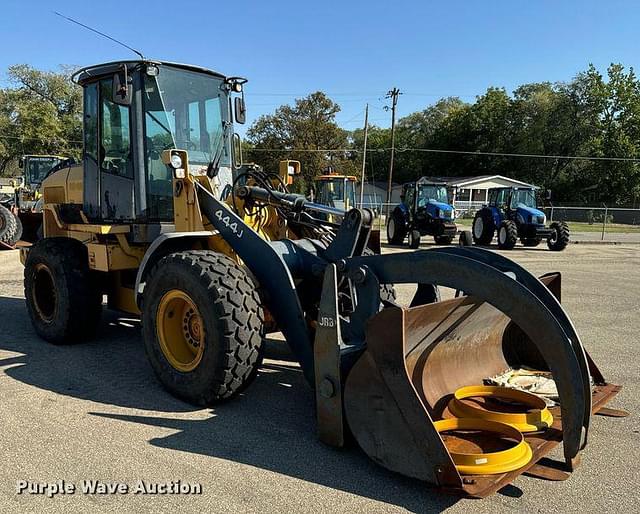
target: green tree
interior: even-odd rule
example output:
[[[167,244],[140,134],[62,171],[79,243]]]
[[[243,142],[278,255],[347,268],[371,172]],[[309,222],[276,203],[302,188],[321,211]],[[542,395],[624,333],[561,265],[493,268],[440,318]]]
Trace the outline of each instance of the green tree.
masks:
[[[78,158],[81,152],[82,126],[82,93],[80,88],[71,82],[68,68],[64,67],[58,72],[49,72],[38,70],[24,64],[11,66],[8,70],[10,87],[0,90],[0,174],[15,173],[17,161],[22,154],[58,154]]]
[[[274,114],[260,116],[247,131],[247,138],[251,147],[248,152],[248,157],[268,170],[276,171],[279,161],[283,159],[300,160],[302,169],[302,178],[297,180],[297,189],[302,190],[312,182],[315,176],[330,168],[343,173],[352,173],[357,169],[354,152],[327,152],[322,150],[344,149],[349,146],[348,132],[340,128],[335,121],[336,114],[340,111],[340,107],[322,92],[315,92],[304,98],[295,100],[295,106],[284,105],[276,109]]]

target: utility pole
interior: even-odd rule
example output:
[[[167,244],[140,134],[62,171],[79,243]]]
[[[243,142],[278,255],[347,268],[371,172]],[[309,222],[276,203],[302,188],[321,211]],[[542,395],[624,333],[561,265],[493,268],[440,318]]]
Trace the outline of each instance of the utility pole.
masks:
[[[395,151],[395,124],[396,108],[398,97],[401,93],[398,88],[395,87],[387,93],[386,98],[392,98],[392,105],[391,109],[392,113],[391,139],[391,153],[388,179],[387,206],[387,215],[388,213],[391,201],[392,185],[393,170]]]
[[[364,139],[363,158],[361,178],[360,195],[360,208],[362,208],[364,194],[365,180],[366,153],[367,151],[368,125],[368,104],[367,102],[365,111],[364,134]]]

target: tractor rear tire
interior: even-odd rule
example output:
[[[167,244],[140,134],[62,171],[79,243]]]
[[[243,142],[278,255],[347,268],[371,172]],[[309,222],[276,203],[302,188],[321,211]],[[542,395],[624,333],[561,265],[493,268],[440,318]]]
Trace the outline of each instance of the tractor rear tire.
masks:
[[[475,215],[472,227],[472,236],[475,244],[485,246],[490,245],[494,237],[495,227],[491,212],[487,209],[481,209]]]
[[[570,240],[570,233],[568,225],[564,222],[553,222],[550,226],[555,232],[551,235],[550,235],[547,241],[548,248],[553,251],[561,251],[565,249],[568,244]]]
[[[504,220],[501,224],[498,230],[498,245],[500,249],[509,250],[513,249],[517,241],[518,236],[517,231],[517,227],[514,221],[508,220]]]
[[[17,217],[8,209],[0,204],[0,241],[8,245],[13,246],[17,240],[16,235],[18,231],[18,224]]]
[[[402,245],[407,234],[406,226],[402,220],[394,213],[392,213],[387,223],[387,240],[389,244],[396,245]]]
[[[36,243],[29,251],[25,265],[24,276],[24,289],[27,309],[36,332],[40,337],[53,344],[67,344],[87,340],[94,334],[99,323],[102,307],[102,293],[97,278],[97,272],[89,270],[88,249],[79,241],[67,238],[47,238]]]
[[[459,239],[459,246],[472,246],[473,242],[473,239],[472,232],[468,230],[463,230],[465,231],[460,232]]]
[[[409,248],[414,249],[418,249],[420,244],[421,235],[419,231],[417,230],[411,230],[409,233],[408,242]]]
[[[164,257],[154,267],[145,286],[143,302],[143,337],[147,356],[156,375],[165,388],[174,395],[190,403],[205,406],[231,398],[246,388],[257,373],[264,336],[264,316],[257,287],[246,271],[225,255],[206,250],[173,253]]]
[[[539,238],[530,238],[526,239],[522,239],[521,241],[524,247],[536,247],[541,243],[541,239]]]

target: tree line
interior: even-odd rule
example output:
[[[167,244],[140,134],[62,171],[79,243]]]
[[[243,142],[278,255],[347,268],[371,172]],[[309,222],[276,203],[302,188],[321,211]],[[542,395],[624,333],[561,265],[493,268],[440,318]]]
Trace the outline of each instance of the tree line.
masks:
[[[529,182],[554,191],[554,199],[563,201],[634,205],[640,203],[640,163],[624,159],[640,159],[640,84],[633,69],[613,63],[604,75],[591,66],[568,82],[523,84],[510,94],[504,88],[492,87],[470,103],[455,97],[443,98],[419,111],[398,120],[396,130],[396,154],[394,166],[394,182],[402,183],[423,176],[470,176],[498,174]],[[38,70],[25,64],[8,68],[8,86],[0,89],[0,175],[16,174],[18,158],[24,154],[59,154],[78,158],[81,152],[82,126],[82,97],[80,88],[71,82],[67,67],[55,72]],[[304,179],[297,183],[300,190],[308,186],[314,176],[329,169],[359,176],[362,165],[364,129],[346,130],[335,121],[341,106],[322,92],[318,91],[277,108],[273,113],[261,116],[249,127],[244,145],[244,158],[275,170],[278,160],[286,158],[301,160]],[[372,181],[386,181],[390,159],[391,129],[369,125],[366,179]],[[621,160],[571,159],[563,157],[617,158]],[[529,155],[556,156],[552,158],[525,157]],[[426,150],[447,150],[443,154]],[[481,153],[518,155],[485,155]]]

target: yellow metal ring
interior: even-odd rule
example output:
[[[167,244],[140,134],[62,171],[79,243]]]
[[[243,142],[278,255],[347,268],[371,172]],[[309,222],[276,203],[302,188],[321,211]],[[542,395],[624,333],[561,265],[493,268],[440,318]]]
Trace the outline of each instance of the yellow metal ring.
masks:
[[[449,411],[455,416],[461,418],[474,418],[503,423],[511,426],[524,433],[533,432],[546,429],[552,425],[553,417],[543,400],[536,395],[522,391],[496,386],[467,386],[457,390],[448,405]],[[489,397],[515,401],[528,407],[529,412],[509,413],[488,410],[462,402],[463,399],[473,397]]]
[[[441,420],[434,423],[438,433],[456,430],[470,430],[491,432],[517,441],[513,447],[502,451],[485,453],[463,453],[449,452],[457,469],[461,474],[474,475],[497,474],[504,473],[518,469],[529,463],[532,457],[532,449],[524,439],[523,434],[513,427],[500,423],[478,419],[456,418]]]

